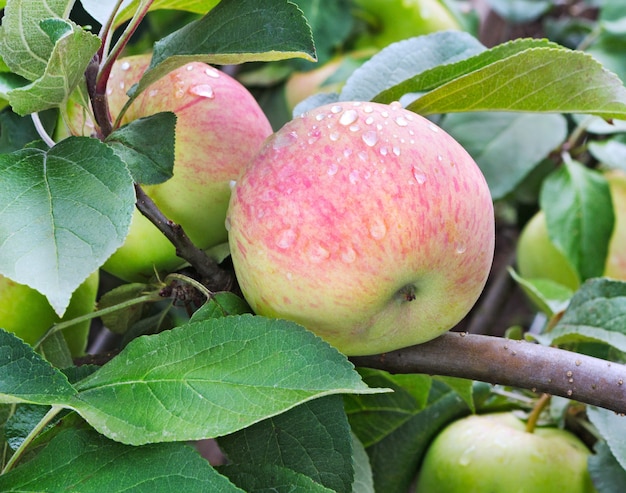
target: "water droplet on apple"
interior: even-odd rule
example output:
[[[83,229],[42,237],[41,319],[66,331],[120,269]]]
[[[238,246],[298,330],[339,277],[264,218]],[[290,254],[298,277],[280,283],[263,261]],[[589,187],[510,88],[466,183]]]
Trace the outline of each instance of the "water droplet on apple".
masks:
[[[356,132],[360,130],[360,126],[356,124],[349,126],[349,130],[353,132]]]
[[[360,160],[366,162],[368,157],[368,154],[364,151],[359,151],[357,155]]]
[[[349,247],[347,247],[341,254],[341,260],[346,263],[353,263],[356,259],[356,253],[353,248]]]
[[[442,155],[438,155],[437,158],[437,159],[439,162],[443,161],[443,157]]]
[[[339,138],[339,133],[337,132],[332,132],[329,136],[330,140],[333,141],[337,141]]]
[[[383,239],[385,237],[387,230],[385,223],[382,219],[376,218],[370,224],[369,230],[370,234],[374,239],[379,240]]]
[[[394,155],[399,156],[400,156],[401,153],[400,148],[399,146],[393,146],[392,151]]]
[[[465,467],[470,466],[471,462],[472,455],[475,449],[475,446],[469,446],[463,453],[460,457],[459,460],[459,465]]]
[[[229,181],[229,185],[231,192],[236,187],[237,181],[235,180],[231,180]]]
[[[381,115],[385,118],[387,118],[389,115],[390,114],[386,111],[384,109],[381,113]]]
[[[316,115],[315,118],[318,121],[320,121],[324,119],[326,115],[322,113],[320,113]]]
[[[339,167],[338,168],[338,164],[333,162],[329,166],[327,172],[328,175],[331,176],[335,175],[338,171]]]
[[[384,146],[380,148],[380,151],[379,151],[382,156],[386,156],[388,154],[388,150],[386,146],[385,148]]]
[[[296,131],[285,133],[276,133],[274,139],[272,143],[272,147],[275,151],[285,147],[289,146],[295,143],[298,137]]]
[[[418,167],[414,166],[413,169],[413,176],[418,184],[420,184],[420,185],[425,183],[427,178],[426,177],[425,173]]]
[[[194,66],[190,64],[186,66],[186,70],[188,71],[192,71],[194,67],[192,67]]]
[[[363,111],[366,113],[372,113],[373,111],[373,107],[370,105],[366,105],[363,107]]]
[[[408,121],[404,118],[402,116],[398,116],[395,120],[396,124],[401,127],[404,127],[408,125]]]
[[[319,263],[329,258],[330,254],[329,251],[320,245],[314,245],[308,249],[308,256],[311,261],[315,263]]]
[[[112,93],[113,92],[111,88],[107,88],[106,93],[107,95],[111,95]]]
[[[464,244],[459,242],[458,244],[457,242],[455,249],[457,254],[462,254],[466,252],[467,248],[468,247]]]
[[[439,131],[439,128],[435,125],[431,123],[429,123],[429,129],[436,133],[437,132]]]
[[[366,124],[369,125],[373,124],[374,122],[374,118],[372,116],[368,116],[365,121]]]
[[[346,110],[341,116],[339,120],[339,124],[346,126],[353,124],[358,118],[358,114],[356,110]]]
[[[130,63],[128,61],[124,61],[124,63],[123,61],[120,67],[122,71],[123,70],[126,71],[130,69]]]
[[[232,226],[231,220],[229,216],[228,215],[225,219],[225,227],[226,231],[230,231]]]
[[[401,109],[402,107],[401,103],[398,101],[392,101],[389,106],[394,110]]]
[[[352,153],[352,149],[350,148],[346,148],[345,150],[344,148],[343,154],[346,158],[350,156]]]
[[[204,71],[205,74],[210,77],[216,79],[220,77],[220,74],[218,70],[212,67],[207,67]]]
[[[359,171],[357,170],[352,170],[349,174],[349,180],[351,184],[355,184],[358,182],[359,176]]]
[[[215,96],[212,86],[205,84],[201,84],[199,85],[193,86],[189,89],[189,93],[202,97],[210,99],[213,99]]]
[[[278,247],[282,249],[287,249],[295,243],[296,237],[296,233],[293,229],[289,228],[280,232],[276,238],[275,242]]]
[[[124,81],[121,81],[119,84],[119,88],[123,90],[125,88],[125,84]]]
[[[362,139],[365,144],[370,147],[374,146],[377,143],[378,139],[378,135],[376,131],[372,130],[366,132],[362,135]]]
[[[158,89],[150,89],[148,93],[149,97],[154,98],[158,93],[159,92]]]
[[[342,111],[342,106],[338,105],[333,105],[330,110],[332,112],[330,113],[336,114]]]

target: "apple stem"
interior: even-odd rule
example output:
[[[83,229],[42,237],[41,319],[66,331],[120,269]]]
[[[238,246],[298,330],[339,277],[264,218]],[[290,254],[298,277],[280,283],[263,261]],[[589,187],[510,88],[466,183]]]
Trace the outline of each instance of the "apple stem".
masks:
[[[191,264],[202,277],[202,282],[210,291],[218,291],[229,290],[234,285],[232,275],[221,267],[202,250],[195,246],[186,234],[181,226],[168,219],[139,185],[135,184],[137,199],[136,203],[138,210],[154,224],[166,237],[175,246],[177,255]]]
[[[536,402],[530,414],[526,423],[525,431],[529,433],[533,433],[535,429],[540,416],[543,411],[547,406],[551,399],[551,394],[543,393]]]

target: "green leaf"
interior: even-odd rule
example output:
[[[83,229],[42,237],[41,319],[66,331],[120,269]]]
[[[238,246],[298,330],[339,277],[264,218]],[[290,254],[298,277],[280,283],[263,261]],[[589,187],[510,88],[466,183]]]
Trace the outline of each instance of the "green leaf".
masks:
[[[589,457],[588,462],[589,472],[596,490],[600,493],[604,492],[608,493],[620,491],[626,491],[626,471],[618,462],[611,452],[605,441],[598,441],[594,447],[594,453]]]
[[[354,474],[352,459],[352,438],[341,396],[335,395],[307,402],[281,414],[262,421],[233,434],[223,437],[218,440],[220,446],[232,463],[259,467],[259,475],[263,474],[262,466],[270,464],[286,468],[310,477],[316,482],[336,492],[351,493]],[[268,477],[265,485],[270,487],[272,478]]]
[[[465,403],[472,413],[476,413],[476,408],[474,400],[474,394],[473,389],[474,381],[456,377],[436,376],[433,378],[442,382],[453,390]]]
[[[118,157],[125,162],[135,182],[142,184],[157,184],[165,181],[173,176],[176,115],[171,112],[162,112],[151,116],[135,120],[111,133],[107,138],[105,142],[112,147]]]
[[[101,493],[105,484],[107,493],[120,493],[149,491],[153,493],[170,493],[174,491],[233,493],[244,493],[214,470],[193,448],[181,443],[154,444],[141,447],[131,447],[109,440],[92,430],[70,428],[64,430],[54,437],[42,451],[29,461],[6,474],[0,476],[0,491],[32,491]]]
[[[352,487],[352,493],[375,493],[373,478],[371,467],[365,448],[356,435],[352,433],[352,438],[353,460],[355,478]]]
[[[236,431],[318,397],[339,393],[369,393],[382,391],[367,387],[344,356],[319,338],[294,323],[247,315],[218,318],[189,324],[155,335],[135,339],[115,358],[77,385],[80,393],[72,405],[93,427],[110,438],[130,444],[201,439],[224,435]]]
[[[23,442],[27,436],[44,418],[50,409],[50,406],[27,404],[22,404],[16,407],[15,411],[7,421],[5,427],[5,435],[8,445],[12,450],[16,450]]]
[[[25,343],[14,335],[0,328],[0,403],[12,403],[55,404],[69,399],[76,392],[65,375],[51,365],[35,352],[31,346]]]
[[[70,137],[47,151],[31,148],[0,156],[0,244],[0,273],[20,283],[28,285],[44,294],[59,315],[63,314],[74,290],[108,258],[123,242],[129,228],[135,200],[132,180],[124,164],[109,147],[96,139],[84,137]]]
[[[245,300],[231,292],[217,292],[203,305],[199,309],[195,311],[191,318],[190,322],[197,322],[214,318],[225,317],[231,315],[240,315],[252,312]]]
[[[471,113],[453,114],[447,115],[441,126],[454,137],[469,153],[476,161],[485,176],[494,200],[500,199],[513,190],[543,158],[560,145],[567,137],[567,121],[562,115],[522,113]]]
[[[604,141],[593,141],[589,142],[588,150],[592,156],[604,165],[614,169],[619,169],[626,172],[626,135],[620,135]]]
[[[136,323],[141,319],[144,312],[145,302],[138,304],[133,304],[116,310],[112,312],[101,315],[102,322],[111,331],[118,334],[124,334]],[[113,307],[137,298],[147,293],[150,289],[149,285],[141,283],[125,283],[108,291],[102,295],[98,301],[98,309],[102,310]]]
[[[192,60],[215,64],[236,64],[253,61],[273,61],[296,57],[315,61],[315,51],[310,28],[297,6],[285,0],[222,0],[219,4],[200,20],[194,21],[177,31],[155,43],[151,63],[132,95],[134,98],[152,83],[171,71]]]
[[[593,406],[587,406],[587,412],[588,418],[598,431],[607,444],[614,457],[619,463],[623,469],[626,469],[626,422],[623,417],[611,411]]]
[[[537,308],[549,317],[551,317],[565,308],[573,294],[572,290],[563,285],[547,279],[525,279],[518,275],[513,269],[509,268],[509,272],[514,279]]]
[[[10,153],[21,149],[30,143],[41,139],[35,128],[31,117],[21,117],[11,111],[4,111],[0,113],[0,154]],[[39,114],[40,119],[46,131],[51,134],[55,127],[57,120],[57,112],[53,110],[43,112]]]
[[[603,275],[609,244],[614,225],[614,216],[610,190],[606,179],[601,173],[587,168],[575,161],[570,161],[550,174],[544,181],[540,193],[540,207],[545,213],[548,232],[551,241],[565,256],[583,280]]]
[[[526,49],[456,78],[427,93],[409,105],[408,109],[423,115],[465,111],[518,111],[596,114],[606,118],[624,118],[626,114],[626,89],[618,77],[607,70],[591,56],[581,52],[553,46]]]
[[[99,38],[68,21],[57,19],[49,19],[41,22],[42,31],[47,32],[54,44],[51,54],[44,72],[35,80],[31,84],[14,89],[8,92],[9,101],[14,111],[21,115],[32,113],[59,106],[66,100],[74,89],[83,78],[86,67],[100,46]]]
[[[499,16],[513,24],[518,23],[528,23],[534,21],[551,8],[554,3],[550,0],[490,0],[489,5]]]
[[[257,467],[244,464],[240,464],[220,468],[220,471],[226,474],[231,480],[235,484],[243,489],[247,493],[331,493],[334,491],[315,482],[307,476],[287,468],[272,464],[269,464]]]
[[[435,67],[466,59],[485,50],[484,46],[477,40],[467,33],[458,31],[443,31],[394,43],[383,49],[366,62],[349,77],[340,93],[340,99],[344,101],[367,101],[375,98],[376,101],[389,103],[398,100],[407,93],[416,91],[411,87],[406,87],[402,83],[408,79]],[[385,95],[378,98],[379,92]],[[384,91],[392,87],[390,91]]]

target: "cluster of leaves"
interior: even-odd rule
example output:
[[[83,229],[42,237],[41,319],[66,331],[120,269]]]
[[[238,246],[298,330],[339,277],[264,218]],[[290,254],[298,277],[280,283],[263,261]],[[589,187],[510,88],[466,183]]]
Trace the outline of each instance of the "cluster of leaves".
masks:
[[[249,315],[244,302],[230,293],[219,293],[174,329],[135,339],[142,312],[125,310],[108,321],[131,334],[120,353],[103,366],[75,366],[64,351],[47,348],[45,358],[7,331],[0,331],[1,490],[100,491],[104,483],[108,490],[262,491],[270,487],[278,491],[402,491],[408,488],[428,443],[446,423],[470,412],[532,407],[533,392],[498,393],[476,381],[413,374],[399,375],[363,368],[356,370],[346,357],[299,325]],[[71,137],[56,144],[44,138],[55,127],[56,111],[71,99],[89,104],[105,86],[108,71],[148,14],[170,7],[187,11],[183,26],[154,43],[151,67],[131,94],[134,98],[159,77],[193,59],[221,65],[256,62],[241,78],[253,81],[273,73],[273,83],[302,68],[316,55],[322,64],[349,37],[350,2],[334,2],[331,10],[320,8],[321,2],[300,2],[302,10],[286,0],[231,0],[197,2],[133,1],[120,3],[84,0],[81,5],[102,28],[98,35],[70,20],[73,1],[7,1],[0,33],[0,95],[7,108],[0,116],[0,274],[42,291],[59,314],[65,310],[73,290],[124,242],[136,198],[134,184],[163,182],[172,172],[175,121],[167,113],[93,137]],[[398,100],[411,110],[433,118],[469,150],[483,170],[495,201],[508,211],[521,202],[538,202],[547,215],[550,233],[583,281],[601,275],[614,222],[609,189],[596,163],[623,168],[624,128],[617,120],[626,120],[625,66],[612,49],[626,42],[625,9],[609,1],[582,40],[588,53],[549,40],[519,39],[488,48],[467,32],[442,32],[401,41],[379,52],[347,77],[340,92],[315,96],[296,107],[296,113],[329,101],[370,100],[387,103]],[[575,294],[542,283],[519,279],[545,310],[551,329],[533,337],[540,342],[623,362],[626,346],[620,320],[626,310],[626,284],[592,279]],[[590,466],[600,492],[626,484],[626,451],[620,438],[626,424],[610,411],[589,406],[585,409],[599,440]],[[216,437],[229,463],[215,469],[184,442]],[[563,421],[573,401],[554,399],[550,410],[554,420]],[[147,287],[129,286],[120,298],[139,298]],[[117,309],[114,295],[101,305],[109,313]],[[18,117],[32,115],[38,133]],[[548,11],[551,2],[541,2],[536,17]],[[154,141],[166,143],[157,153],[151,146]],[[519,12],[500,11],[514,19]]]

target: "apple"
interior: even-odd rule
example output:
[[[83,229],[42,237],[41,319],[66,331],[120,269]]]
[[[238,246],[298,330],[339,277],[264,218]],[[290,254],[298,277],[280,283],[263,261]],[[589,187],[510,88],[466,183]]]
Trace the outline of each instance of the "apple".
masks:
[[[354,4],[362,10],[355,13],[356,17],[363,17],[368,24],[368,28],[365,33],[359,35],[355,44],[355,48],[364,48],[372,46],[381,49],[392,43],[413,37],[443,30],[460,30],[461,26],[454,16],[440,0],[354,0]]]
[[[494,217],[492,200],[482,173],[467,152],[444,131],[426,119],[402,108],[400,104],[347,102],[321,106],[289,122],[267,140],[260,152],[251,160],[234,188],[227,219],[232,260],[243,295],[257,314],[297,321],[348,355],[374,354],[424,342],[450,329],[468,313],[484,287],[494,255]]]
[[[534,432],[525,431],[525,424],[511,412],[474,415],[456,421],[446,427],[434,440],[426,452],[418,477],[416,493],[552,493],[556,492],[579,493],[595,492],[587,467],[587,460],[590,453],[586,446],[573,434],[566,430],[555,428],[535,428]]]
[[[48,302],[45,296],[29,286],[17,283],[6,277],[0,275],[0,327],[15,334],[29,344],[33,346],[51,326],[60,321],[67,321],[92,312],[95,308],[99,279],[97,270],[83,282],[73,294],[69,305],[63,317],[58,316]],[[62,332],[73,356],[84,356],[91,321],[85,321],[67,328]]]
[[[521,276],[530,279],[536,278],[548,279],[561,284],[575,291],[580,285],[580,280],[577,273],[563,254],[556,247],[549,238],[544,211],[538,211],[524,227],[519,238],[517,249],[517,267]],[[626,281],[626,251],[623,247],[626,243],[626,174],[619,171],[612,171],[605,174],[610,187],[615,215],[615,223],[609,246],[605,267],[604,276]]]
[[[222,71],[200,62],[191,62],[171,72],[151,85],[132,103],[122,120],[122,124],[163,111],[172,111],[177,115],[175,157],[172,179],[157,185],[144,185],[144,190],[169,219],[181,225],[194,244],[200,248],[207,249],[228,241],[224,224],[230,193],[229,183],[238,177],[244,165],[256,152],[272,131],[270,123],[255,99],[243,85]],[[145,282],[157,272],[165,274],[181,266],[185,262],[176,255],[175,248],[149,220],[135,210],[129,234],[124,244],[103,266],[104,270],[126,281]],[[114,64],[107,86],[110,112],[114,120],[128,99],[126,92],[138,81],[149,65],[151,54],[144,54],[120,59]],[[89,132],[90,125],[74,115],[70,118],[71,134]]]

